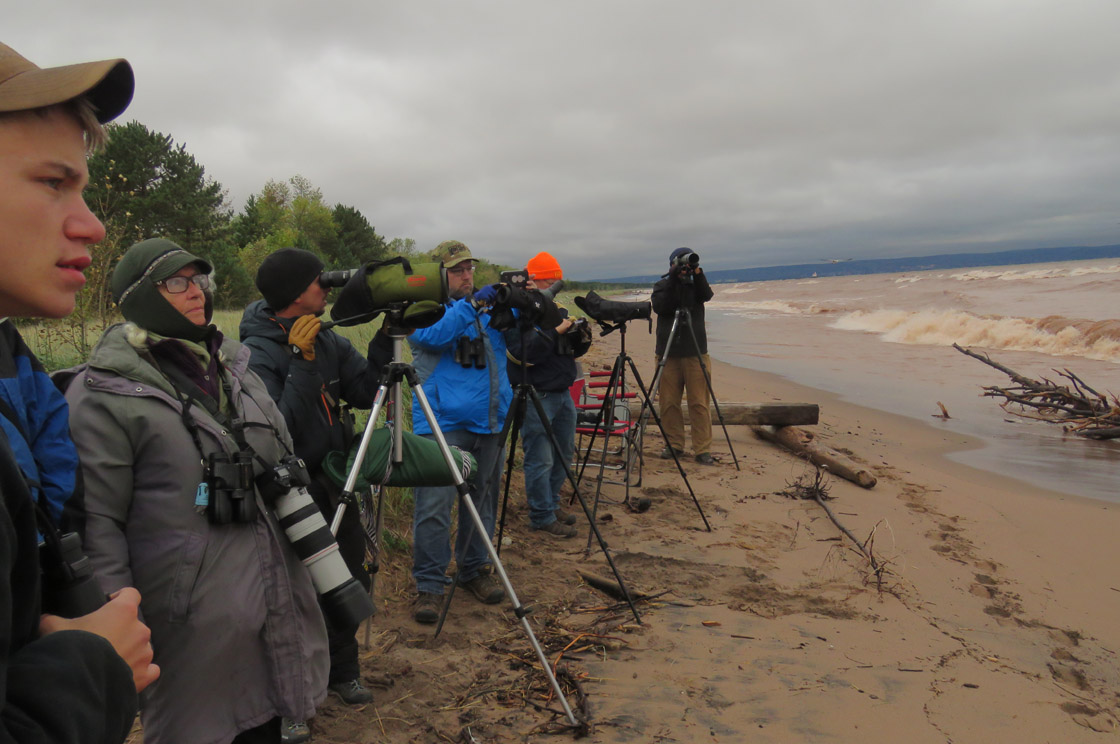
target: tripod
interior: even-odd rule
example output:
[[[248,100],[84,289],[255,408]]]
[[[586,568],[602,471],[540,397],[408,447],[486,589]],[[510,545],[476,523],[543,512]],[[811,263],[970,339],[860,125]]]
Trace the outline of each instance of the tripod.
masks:
[[[578,482],[564,456],[542,402],[535,388],[527,382],[527,362],[522,362],[522,382],[516,386],[513,399],[502,430],[502,438],[505,442],[508,434],[509,445],[505,475],[505,487],[503,492],[501,514],[498,531],[498,543],[500,547],[508,501],[511,476],[513,470],[516,444],[527,411],[528,401],[532,401],[536,413],[549,441],[554,458],[563,464],[566,478],[573,489],[573,498],[578,500],[590,525],[588,541],[589,550],[592,535],[596,538],[637,623],[642,622],[631,595],[615,564],[611,553],[596,523],[594,511],[590,509],[580,492]],[[523,350],[525,347],[524,339],[525,329],[523,325],[520,330]]]
[[[642,398],[642,412],[648,407],[662,435],[666,436],[661,420],[650,402],[649,394],[642,381],[633,360],[626,351],[626,321],[611,324],[603,321],[597,321],[603,330],[599,335],[604,336],[616,330],[620,331],[620,350],[615,359],[602,402],[597,423],[593,429],[590,441],[581,460],[578,480],[582,480],[584,470],[591,456],[598,433],[602,429],[605,440],[615,428],[615,404],[625,390],[626,369],[630,370]],[[635,447],[636,452],[628,450],[624,459],[624,478],[625,494],[624,503],[631,509],[635,508],[630,501],[629,491],[630,487],[629,474],[633,457],[641,458],[641,430],[644,424],[639,421],[638,432],[639,440]],[[674,462],[699,513],[707,531],[711,532],[711,527],[693,490],[681,463],[674,453]],[[597,509],[602,486],[607,449],[603,446],[599,466],[600,473],[597,483],[592,516]]]
[[[395,307],[390,309],[390,335],[393,341],[393,361],[386,366],[353,464],[348,474],[341,501],[331,526],[336,530],[348,503],[354,503],[354,489],[375,428],[377,418],[391,389],[393,393],[393,453],[391,462],[402,462],[403,438],[401,380],[407,381],[430,426],[458,493],[460,509],[466,509],[479,535],[486,535],[485,527],[470,495],[469,488],[440,429],[417,374],[411,365],[401,362],[402,342],[408,331],[403,325],[403,308]],[[578,722],[527,619],[529,610],[521,604],[493,545],[489,540],[484,540],[490,559],[513,606],[515,616],[519,619],[531,645],[571,726],[577,726]],[[448,593],[443,605],[443,616],[447,612],[454,591]]]
[[[704,363],[702,354],[692,326],[690,310],[678,307],[675,312],[673,322],[665,345],[665,349],[658,362],[658,366],[650,387],[650,391],[657,391],[672,345],[683,319],[683,324],[689,335],[695,355],[704,377],[706,388],[716,412],[737,471],[741,469],[732,445],[726,425],[711,383],[710,375]],[[641,427],[644,431],[644,423],[647,411],[656,417],[651,400],[647,399],[643,405],[641,417]],[[679,463],[675,447],[673,447],[662,428],[662,434],[673,459]]]

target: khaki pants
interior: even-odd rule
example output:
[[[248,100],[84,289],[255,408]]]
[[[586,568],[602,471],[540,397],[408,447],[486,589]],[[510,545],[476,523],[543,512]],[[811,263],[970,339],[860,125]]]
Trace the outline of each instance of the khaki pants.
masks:
[[[706,353],[702,357],[704,368],[696,357],[670,357],[666,359],[658,389],[660,417],[669,445],[682,452],[685,448],[684,422],[681,404],[682,393],[686,394],[689,412],[692,445],[694,455],[710,453],[712,435],[708,388],[703,369],[711,370],[709,358]]]

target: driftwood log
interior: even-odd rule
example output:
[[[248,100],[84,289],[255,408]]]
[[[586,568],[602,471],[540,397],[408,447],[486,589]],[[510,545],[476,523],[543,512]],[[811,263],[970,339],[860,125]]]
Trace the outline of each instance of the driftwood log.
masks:
[[[1006,374],[1015,385],[1008,387],[984,386],[982,396],[1005,399],[999,404],[1007,413],[1021,417],[1061,424],[1065,431],[1092,439],[1111,439],[1120,437],[1120,402],[1114,394],[1099,393],[1068,369],[1053,371],[1066,380],[1067,384],[1058,384],[1045,378],[1035,380],[992,360],[988,356],[953,344],[955,349]]]
[[[725,425],[756,425],[787,426],[816,425],[819,421],[819,408],[818,404],[800,403],[771,403],[719,402],[719,409]],[[631,399],[630,408],[632,415],[637,415],[642,407],[642,400]],[[719,424],[719,418],[716,413],[715,406],[711,404],[710,411],[713,424]],[[685,424],[689,424],[688,405],[682,404]]]
[[[876,485],[878,479],[868,470],[842,454],[816,443],[814,434],[791,426],[776,427],[762,426],[752,426],[752,431],[763,440],[780,445],[805,458],[814,464],[826,469],[830,473],[869,489]]]

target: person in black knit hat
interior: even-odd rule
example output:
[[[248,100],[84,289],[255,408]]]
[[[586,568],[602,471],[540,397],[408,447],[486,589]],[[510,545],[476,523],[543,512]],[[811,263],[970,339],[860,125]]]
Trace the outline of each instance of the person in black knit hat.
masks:
[[[362,410],[371,407],[380,383],[380,369],[392,359],[392,338],[380,331],[373,336],[364,359],[348,340],[330,330],[322,331],[320,317],[327,307],[328,288],[319,282],[324,266],[320,258],[310,251],[286,247],[267,256],[256,274],[256,284],[264,299],[249,304],[240,323],[240,340],[251,349],[250,365],[263,380],[289,425],[297,454],[304,460],[314,480],[309,490],[329,524],[337,509],[339,490],[323,470],[324,457],[332,450],[348,452],[354,437],[353,421],[343,403]],[[357,627],[335,627],[328,621],[331,655],[330,690],[350,705],[369,703],[373,696],[361,681],[358,658]],[[371,581],[365,567],[365,538],[356,509],[347,509],[335,540],[353,576],[368,589]],[[296,737],[288,741],[307,741]]]

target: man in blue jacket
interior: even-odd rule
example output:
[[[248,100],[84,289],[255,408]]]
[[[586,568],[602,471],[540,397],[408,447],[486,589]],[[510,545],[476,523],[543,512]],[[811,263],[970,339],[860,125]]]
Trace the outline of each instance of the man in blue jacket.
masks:
[[[447,269],[450,303],[441,321],[413,333],[409,338],[414,367],[446,442],[474,455],[479,467],[470,482],[470,495],[487,531],[480,536],[467,510],[459,509],[455,552],[460,584],[485,604],[499,603],[505,592],[492,576],[485,541],[492,539],[496,518],[502,455],[502,427],[512,399],[505,363],[506,347],[502,333],[492,328],[484,306],[494,301],[497,292],[492,284],[474,293],[475,262],[467,246],[458,241],[446,241],[437,246],[435,257]],[[418,592],[413,613],[415,621],[428,624],[438,621],[444,587],[452,581],[446,574],[451,558],[450,537],[451,513],[458,491],[452,486],[414,488],[413,575]],[[413,402],[413,432],[434,439],[422,408]]]
[[[139,594],[132,588],[121,589],[100,609],[72,620],[43,613],[39,534],[54,535],[61,502],[73,489],[73,447],[63,432],[66,407],[48,387],[43,370],[8,317],[62,318],[73,310],[76,294],[86,281],[83,272],[91,263],[88,246],[102,240],[106,230],[85,204],[82,193],[88,181],[87,152],[105,141],[104,123],[119,115],[131,100],[134,84],[130,64],[120,59],[41,69],[4,44],[0,44],[0,376],[5,377],[0,398],[4,422],[0,435],[0,658],[0,740],[20,742],[122,742],[130,731],[137,708],[137,693],[158,677],[147,628],[138,619]]]
[[[342,403],[362,409],[370,408],[379,387],[380,368],[392,358],[392,339],[380,331],[373,336],[365,359],[347,339],[330,330],[321,331],[321,316],[327,305],[328,288],[319,283],[324,264],[316,254],[302,249],[285,248],[268,255],[257,272],[256,284],[264,299],[249,304],[240,323],[240,339],[251,351],[250,368],[260,376],[288,423],[297,455],[303,459],[314,479],[309,490],[329,524],[337,508],[339,491],[322,470],[323,458],[332,450],[348,451],[354,435],[353,423]],[[350,705],[370,703],[373,694],[361,683],[356,634],[358,627],[336,627],[327,617],[331,659],[329,689]],[[365,537],[355,508],[348,508],[335,538],[352,575],[369,590],[370,578],[364,567]],[[311,735],[302,722],[285,722],[288,743],[308,740]]]

